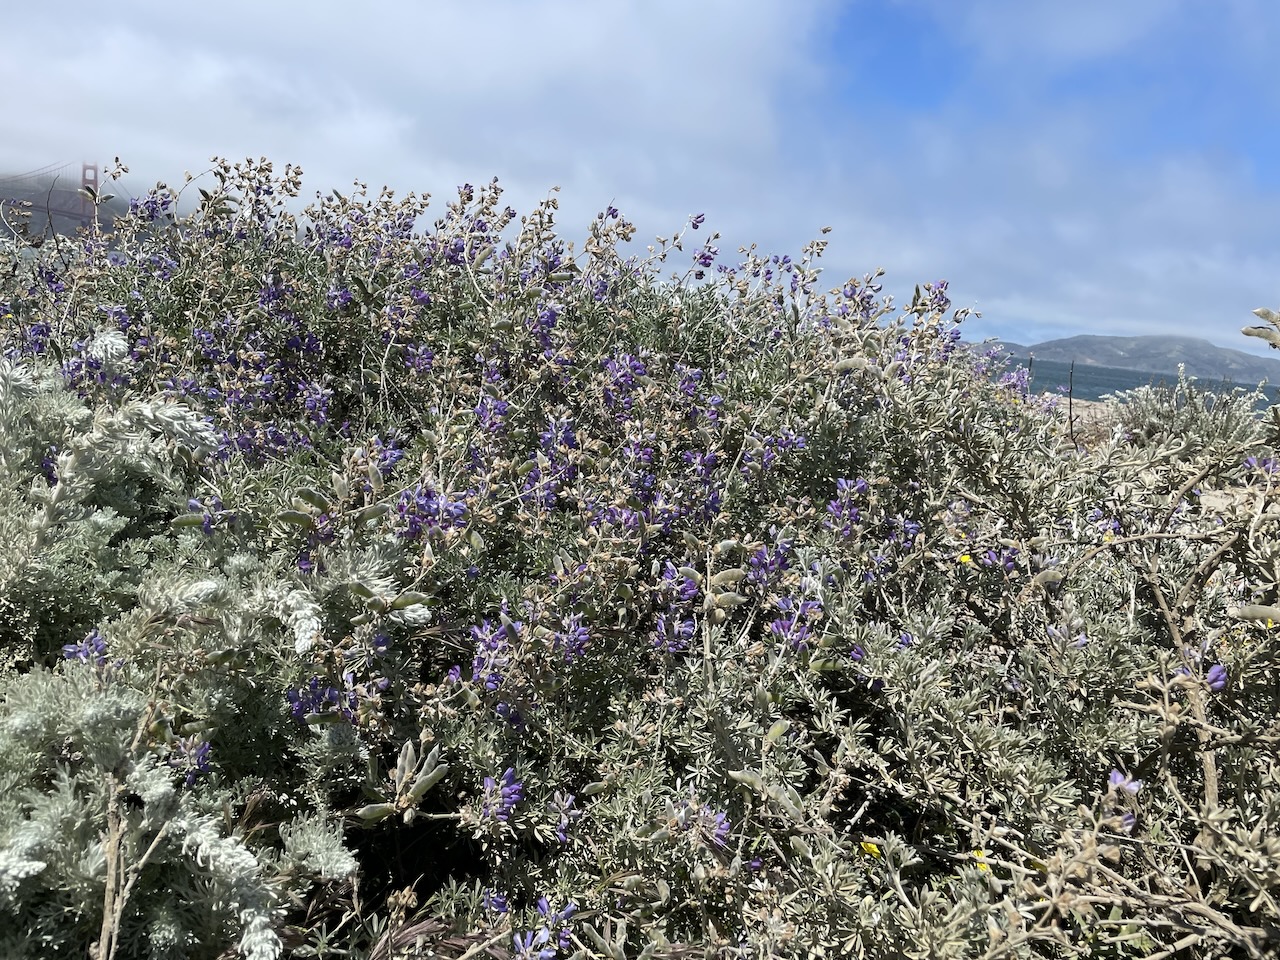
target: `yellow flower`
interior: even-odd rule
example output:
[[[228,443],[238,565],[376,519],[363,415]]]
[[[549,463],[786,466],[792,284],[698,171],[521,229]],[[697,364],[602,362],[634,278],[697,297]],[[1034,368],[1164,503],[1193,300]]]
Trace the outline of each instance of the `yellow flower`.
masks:
[[[869,841],[861,841],[860,846],[864,853],[874,858],[878,858],[882,857],[882,853],[878,845]]]
[[[973,560],[971,555],[966,553],[962,555],[958,558],[958,562],[962,564],[972,564]]]
[[[978,867],[980,871],[989,872],[991,868],[984,862],[985,857],[989,855],[989,851],[980,850],[971,851],[973,856],[978,862]]]

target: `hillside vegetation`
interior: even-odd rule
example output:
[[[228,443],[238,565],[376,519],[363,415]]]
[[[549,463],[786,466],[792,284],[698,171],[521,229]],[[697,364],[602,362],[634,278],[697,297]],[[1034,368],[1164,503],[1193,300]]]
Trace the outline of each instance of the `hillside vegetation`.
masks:
[[[159,187],[114,226],[0,261],[0,956],[11,957],[539,957],[1269,957],[1280,944],[1280,682],[1275,419],[1252,416],[1253,396],[1210,397],[1190,382],[1128,394],[1116,429],[1083,445],[1060,413],[959,343],[965,312],[951,312],[946,282],[922,284],[897,308],[874,273],[829,287],[819,277],[820,240],[795,259],[749,251],[727,264],[698,216],[640,260],[617,252],[637,229],[610,207],[575,250],[556,234],[554,197],[521,218],[496,186],[464,187],[428,229],[425,199],[354,190],[288,213],[302,173],[263,162],[215,165],[190,217]]]

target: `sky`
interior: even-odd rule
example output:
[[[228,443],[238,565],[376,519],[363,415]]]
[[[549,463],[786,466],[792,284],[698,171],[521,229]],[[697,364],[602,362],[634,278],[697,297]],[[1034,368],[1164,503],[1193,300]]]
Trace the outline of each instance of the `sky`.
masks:
[[[611,203],[638,227],[637,240],[672,235],[695,213],[722,234],[720,262],[736,263],[742,244],[794,257],[828,225],[824,287],[883,267],[885,292],[908,301],[914,284],[947,279],[955,305],[982,312],[965,323],[966,339],[1000,337],[1026,344],[1076,334],[1200,336],[1222,346],[1265,353],[1265,344],[1239,334],[1255,307],[1280,307],[1280,87],[1274,76],[1280,8],[1273,0],[514,0],[221,1],[215,5],[119,0],[109,5],[9,4],[0,19],[7,42],[0,80],[8,105],[0,174],[20,173],[55,163],[125,161],[132,190],[206,171],[213,156],[301,164],[306,195],[364,183],[430,194],[441,211],[459,184],[500,180],[508,202],[523,214],[558,185],[560,234],[580,245],[592,217]]]

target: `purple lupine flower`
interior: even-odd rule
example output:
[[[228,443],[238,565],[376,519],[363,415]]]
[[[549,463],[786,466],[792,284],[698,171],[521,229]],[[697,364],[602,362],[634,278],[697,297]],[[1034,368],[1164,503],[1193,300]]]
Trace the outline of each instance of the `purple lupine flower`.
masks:
[[[938,314],[945,313],[951,304],[951,299],[947,296],[948,280],[940,280],[934,283],[925,283],[923,289],[927,293],[926,308],[929,312]]]
[[[384,442],[380,437],[375,435],[372,439],[369,453],[374,458],[376,467],[384,480],[389,478],[396,464],[400,462],[405,456],[405,452],[402,446],[402,441],[395,437],[390,437]]]
[[[1122,528],[1119,520],[1106,515],[1101,508],[1093,508],[1086,516],[1086,520],[1094,524],[1096,529],[1104,534],[1120,535]]]
[[[518,960],[553,960],[557,952],[556,947],[548,945],[551,935],[549,928],[543,926],[536,932],[514,933],[512,936],[514,948],[514,957]]]
[[[677,828],[683,831],[695,831],[700,839],[720,847],[724,846],[731,829],[731,825],[726,813],[722,811],[716,811],[696,801],[684,800],[677,811],[675,821]]]
[[[718,810],[712,816],[708,825],[710,833],[709,839],[717,846],[724,847],[731,829],[731,825],[726,813]]]
[[[647,376],[647,369],[642,360],[630,354],[622,353],[613,357],[602,359],[601,366],[608,376],[608,382],[604,389],[604,398],[607,405],[612,408],[621,407],[624,413],[630,413],[633,403],[633,394],[638,385],[637,379]]]
[[[510,767],[505,770],[500,779],[500,783],[492,777],[484,777],[484,800],[482,806],[482,816],[506,822],[523,796],[523,783],[515,778],[515,769]]]
[[[998,551],[989,547],[979,558],[979,562],[985,567],[999,567],[1008,572],[1013,572],[1016,568],[1019,551],[1017,547],[1003,547]]]
[[[485,908],[493,911],[499,914],[506,914],[509,910],[508,898],[494,890],[486,889],[483,894],[482,899],[482,903]]]
[[[472,682],[483,680],[486,690],[493,691],[500,687],[504,678],[504,672],[511,662],[509,654],[511,641],[515,639],[523,625],[519,622],[512,622],[510,631],[505,624],[500,624],[495,630],[489,619],[483,619],[481,625],[472,627],[470,633],[476,644],[476,650],[472,666]]]
[[[65,659],[78,661],[87,663],[92,662],[98,666],[103,666],[106,662],[106,641],[95,627],[81,642],[64,645],[62,649]]]
[[[1274,457],[1266,456],[1261,457],[1253,456],[1246,458],[1243,465],[1247,468],[1254,469],[1269,475],[1276,473],[1280,467],[1280,463]]]
[[[1224,665],[1219,663],[1210,667],[1206,674],[1206,681],[1210,689],[1214,692],[1220,692],[1226,687],[1228,680],[1228,673],[1227,669]]]
[[[211,744],[197,735],[192,735],[178,741],[177,748],[167,761],[170,766],[185,771],[184,783],[190,788],[198,777],[209,772],[209,756],[211,752]]]
[[[718,456],[714,450],[703,453],[693,450],[682,453],[682,460],[693,467],[694,475],[705,482],[709,478],[718,461]]]
[[[682,363],[677,363],[676,370],[681,376],[678,388],[679,392],[686,397],[694,398],[698,385],[705,375],[700,368],[686,366]]]
[[[576,904],[571,899],[560,911],[553,911],[548,900],[545,896],[540,896],[537,902],[537,908],[541,916],[545,918],[546,925],[562,924],[568,921],[577,911]],[[562,950],[567,950],[572,944],[569,927],[561,927],[556,945]]]
[[[827,519],[826,524],[829,529],[838,529],[842,536],[851,537],[854,525],[860,520],[860,510],[855,501],[865,497],[869,489],[869,483],[860,477],[855,480],[844,478],[838,478],[836,483],[837,491],[837,498],[828,502],[827,509],[833,519]]]
[[[552,649],[557,652],[561,652],[566,663],[570,663],[582,656],[589,640],[589,632],[582,622],[582,615],[575,613],[563,619],[561,629],[554,632]]]
[[[289,690],[286,695],[290,703],[290,711],[293,717],[300,722],[306,722],[306,718],[311,715],[337,714],[350,722],[355,722],[355,712],[358,705],[358,699],[352,672],[343,673],[344,685],[342,689],[329,685],[322,685],[320,677],[313,677],[306,686]]]
[[[776,534],[776,527],[771,529],[771,534],[776,536],[774,547],[764,546],[754,551],[748,559],[748,570],[746,579],[748,583],[763,590],[777,583],[790,565],[788,556],[793,542]]]
[[[554,793],[550,808],[557,817],[558,821],[555,831],[557,839],[562,843],[568,843],[568,831],[573,822],[582,816],[582,811],[574,808],[575,800],[575,794],[566,794],[558,790]]]
[[[1142,781],[1131,777],[1114,768],[1109,772],[1108,785],[1111,790],[1119,790],[1135,796],[1142,788]]]
[[[427,373],[432,370],[434,359],[434,352],[425,346],[416,344],[408,344],[405,349],[405,366],[417,373]]]
[[[474,409],[482,429],[489,433],[496,434],[502,433],[506,427],[506,419],[509,409],[509,403],[505,400],[485,395],[479,402]]]
[[[465,526],[468,509],[464,500],[453,501],[448,494],[435,491],[431,486],[418,483],[414,488],[401,491],[395,509],[405,525],[398,535],[409,540],[418,540],[424,535],[437,536],[447,531]]]
[[[668,610],[657,615],[654,646],[665,653],[679,653],[687,648],[696,631],[695,621],[690,618],[681,618]]]
[[[802,601],[798,603],[791,597],[783,597],[776,601],[776,606],[781,615],[769,623],[769,629],[778,639],[788,641],[792,648],[799,651],[808,650],[808,641],[813,634],[812,622],[822,616],[822,603],[816,599]]]
[[[662,574],[663,590],[667,593],[674,593],[677,599],[682,603],[691,603],[699,597],[701,591],[696,581],[682,573],[678,569],[670,560],[664,562]]]

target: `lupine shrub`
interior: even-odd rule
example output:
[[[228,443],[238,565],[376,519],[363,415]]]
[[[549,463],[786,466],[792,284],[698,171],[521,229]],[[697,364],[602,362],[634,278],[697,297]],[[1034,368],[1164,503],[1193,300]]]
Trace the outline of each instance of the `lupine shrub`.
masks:
[[[637,229],[611,207],[596,217],[580,250],[556,236],[554,196],[521,218],[493,185],[464,188],[429,227],[426,198],[329,194],[297,212],[301,171],[218,161],[206,181],[155,189],[106,231],[3,253],[0,280],[0,955],[15,957],[488,957],[863,956],[875,957],[1272,956],[1280,943],[1280,766],[1276,426],[1233,401],[1131,393],[1109,438],[1077,445],[1062,411],[964,345],[945,281],[923,284],[897,309],[876,273],[822,288],[817,240],[795,260],[749,249],[727,264],[700,215],[640,255],[625,255]]]

